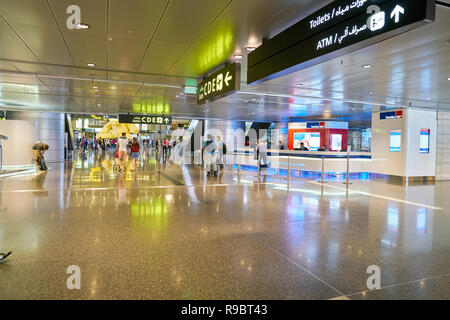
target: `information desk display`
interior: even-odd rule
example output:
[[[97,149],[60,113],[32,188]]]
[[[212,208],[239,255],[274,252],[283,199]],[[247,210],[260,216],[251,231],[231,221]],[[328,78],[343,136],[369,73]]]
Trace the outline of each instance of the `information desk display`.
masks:
[[[289,123],[289,142],[288,146],[289,150],[300,150],[301,142],[310,151],[318,151],[324,147],[323,150],[338,151],[346,151],[348,143],[348,122],[321,121],[319,122],[295,122]]]

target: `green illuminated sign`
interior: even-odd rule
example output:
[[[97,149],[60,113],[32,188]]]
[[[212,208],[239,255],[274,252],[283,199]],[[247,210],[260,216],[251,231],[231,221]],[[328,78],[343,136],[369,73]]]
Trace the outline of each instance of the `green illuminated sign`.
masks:
[[[240,64],[234,63],[223,68],[205,79],[199,84],[198,93],[198,104],[202,104],[211,101],[215,100],[230,94],[240,89]]]
[[[189,86],[185,86],[185,94],[197,94],[197,87]]]

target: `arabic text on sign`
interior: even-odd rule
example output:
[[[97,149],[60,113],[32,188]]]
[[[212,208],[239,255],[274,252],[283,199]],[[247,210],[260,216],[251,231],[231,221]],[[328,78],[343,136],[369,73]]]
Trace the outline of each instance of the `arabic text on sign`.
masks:
[[[324,23],[329,21],[339,16],[343,16],[348,12],[353,9],[362,7],[368,0],[356,0],[358,1],[353,1],[348,5],[343,8],[340,6],[337,8],[333,8],[333,10],[332,11],[320,16],[315,19],[310,21],[310,28],[313,29]]]

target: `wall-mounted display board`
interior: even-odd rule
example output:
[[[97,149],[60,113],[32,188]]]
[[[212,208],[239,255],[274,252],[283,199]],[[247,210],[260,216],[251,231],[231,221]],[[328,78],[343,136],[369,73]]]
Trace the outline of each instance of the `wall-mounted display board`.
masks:
[[[402,134],[401,130],[391,130],[390,135],[390,152],[401,152],[401,146]]]
[[[424,129],[422,128],[420,132],[420,153],[424,153],[428,154],[430,151],[430,129]]]

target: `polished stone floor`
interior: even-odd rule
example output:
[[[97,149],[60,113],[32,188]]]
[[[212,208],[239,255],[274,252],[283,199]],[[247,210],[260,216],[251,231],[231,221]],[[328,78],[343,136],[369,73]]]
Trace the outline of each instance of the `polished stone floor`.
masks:
[[[51,164],[49,173],[0,178],[0,253],[9,250],[15,251],[7,262],[0,264],[0,299],[343,299],[450,299],[450,182],[406,185],[378,180],[354,180],[348,191],[340,181],[331,181],[322,186],[313,179],[295,178],[290,181],[272,176],[256,177],[254,172],[242,171],[239,176],[229,168],[222,177],[206,177],[206,173],[200,166],[190,165],[181,167],[154,157],[143,160],[137,170],[119,174],[113,172],[111,156],[90,155],[62,164]],[[81,290],[67,289],[67,268],[73,265],[79,266],[81,273]],[[367,288],[368,266],[379,266],[381,273],[381,290],[371,290]]]

